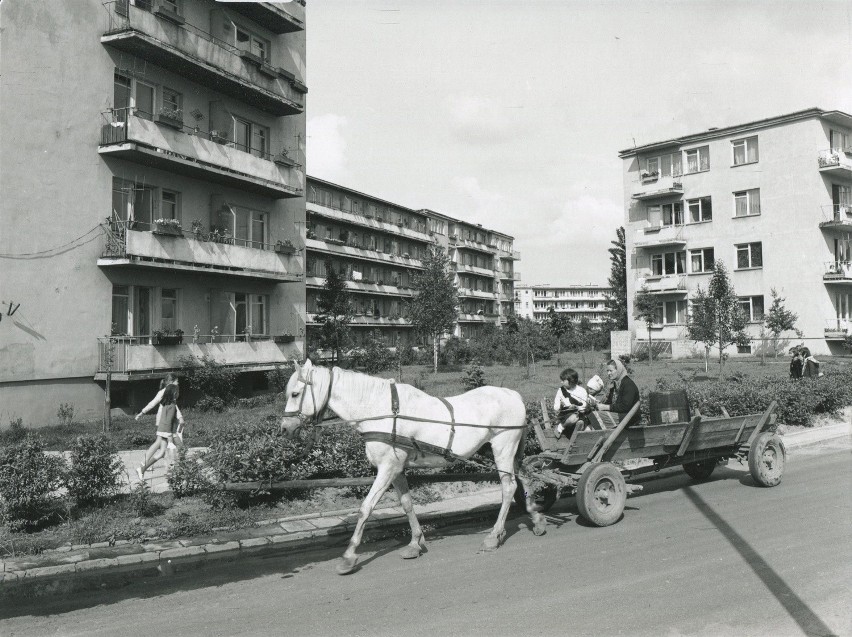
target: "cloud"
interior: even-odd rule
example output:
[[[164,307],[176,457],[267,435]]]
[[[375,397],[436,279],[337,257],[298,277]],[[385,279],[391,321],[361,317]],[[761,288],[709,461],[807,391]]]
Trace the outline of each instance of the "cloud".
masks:
[[[500,105],[493,99],[484,97],[455,95],[448,97],[446,103],[449,116],[450,129],[457,138],[463,141],[483,145],[503,142],[510,139],[516,135],[516,128],[507,114],[506,107]]]
[[[330,181],[343,182],[348,181],[350,176],[346,154],[347,146],[344,134],[348,122],[346,117],[330,113],[310,118],[306,126],[308,140],[307,145],[307,167],[310,174]]]

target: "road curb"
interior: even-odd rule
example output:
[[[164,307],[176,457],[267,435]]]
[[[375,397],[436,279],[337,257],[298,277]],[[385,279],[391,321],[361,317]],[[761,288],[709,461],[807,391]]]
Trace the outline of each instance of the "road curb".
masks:
[[[132,581],[167,576],[251,556],[291,555],[318,549],[344,546],[355,525],[358,511],[353,509],[299,515],[259,521],[254,526],[234,531],[220,530],[213,539],[156,540],[140,543],[121,541],[61,547],[41,555],[0,561],[0,600],[29,599],[46,595],[65,594],[125,585]],[[499,488],[418,507],[417,516],[423,526],[438,528],[493,518],[499,509]],[[369,542],[408,534],[408,520],[401,508],[396,506],[377,510],[366,526],[364,540]],[[852,423],[840,423],[813,429],[782,434],[786,449],[792,451],[844,437],[852,437]],[[635,477],[635,482],[646,482],[672,476],[678,468]]]

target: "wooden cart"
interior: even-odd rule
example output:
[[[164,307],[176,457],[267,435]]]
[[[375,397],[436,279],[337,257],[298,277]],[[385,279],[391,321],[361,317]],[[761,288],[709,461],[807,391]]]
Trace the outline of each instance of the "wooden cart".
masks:
[[[696,480],[707,479],[719,463],[731,458],[747,459],[750,473],[758,485],[770,487],[780,483],[787,455],[782,440],[775,432],[775,401],[763,413],[730,417],[723,409],[724,417],[708,418],[697,415],[687,422],[628,428],[627,423],[639,408],[639,403],[612,428],[607,428],[601,414],[593,412],[592,417],[600,429],[575,431],[569,439],[557,438],[548,418],[546,404],[542,401],[543,426],[535,424],[535,433],[544,452],[525,458],[522,465],[520,495],[525,487],[532,492],[539,508],[546,511],[564,491],[575,494],[579,513],[597,527],[611,525],[621,518],[627,495],[643,488],[626,482],[634,476],[672,466],[682,466],[689,476]],[[637,459],[650,459],[644,466],[634,466]]]

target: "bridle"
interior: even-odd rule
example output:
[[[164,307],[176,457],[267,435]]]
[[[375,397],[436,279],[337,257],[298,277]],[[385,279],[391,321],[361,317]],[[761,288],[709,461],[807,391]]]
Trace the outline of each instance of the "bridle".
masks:
[[[320,409],[316,409],[317,403],[314,391],[314,382],[313,378],[314,368],[312,367],[307,373],[306,378],[301,378],[301,372],[298,380],[304,383],[306,387],[302,392],[297,410],[293,411],[286,411],[281,415],[284,417],[297,417],[300,421],[300,426],[311,424],[317,425],[323,421],[324,415],[330,401],[334,375],[334,367],[330,371],[330,376],[328,393]],[[302,409],[308,386],[309,386],[315,410],[315,412],[312,416],[308,416],[302,413]]]

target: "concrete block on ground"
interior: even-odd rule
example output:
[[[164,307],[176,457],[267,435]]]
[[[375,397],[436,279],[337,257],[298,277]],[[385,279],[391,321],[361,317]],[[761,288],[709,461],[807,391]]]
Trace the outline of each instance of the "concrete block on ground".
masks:
[[[240,543],[237,541],[230,541],[230,542],[202,545],[205,552],[209,555],[231,551],[240,551]]]
[[[288,532],[292,533],[304,531],[310,531],[316,528],[312,523],[306,520],[291,520],[291,521],[280,523],[281,528]]]
[[[102,558],[100,559],[88,560],[77,564],[77,573],[102,569],[119,566],[118,558]]]

